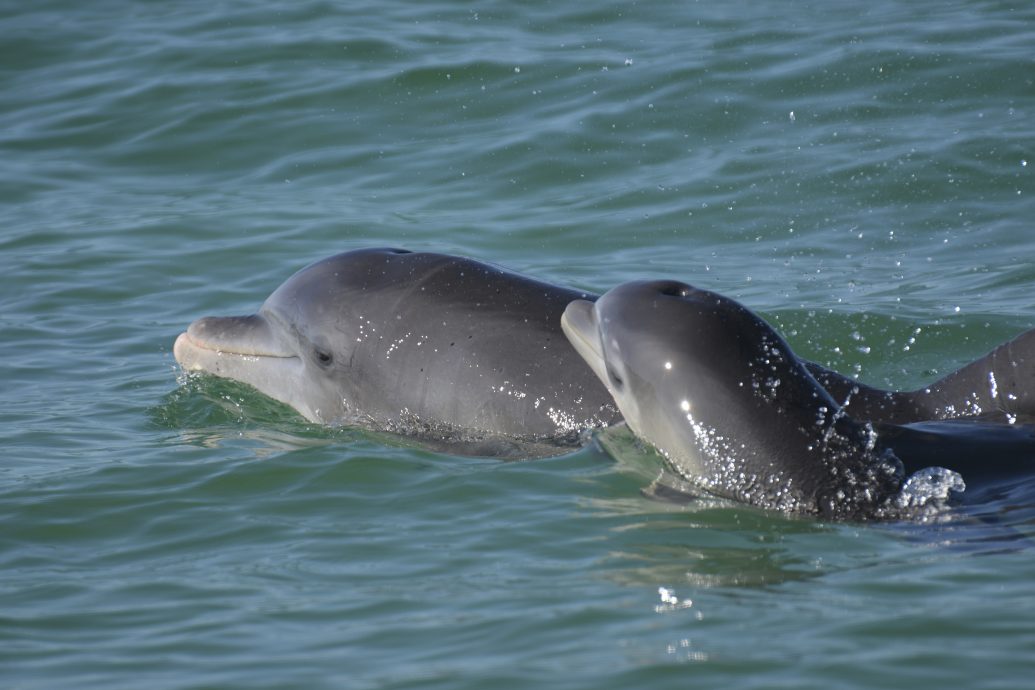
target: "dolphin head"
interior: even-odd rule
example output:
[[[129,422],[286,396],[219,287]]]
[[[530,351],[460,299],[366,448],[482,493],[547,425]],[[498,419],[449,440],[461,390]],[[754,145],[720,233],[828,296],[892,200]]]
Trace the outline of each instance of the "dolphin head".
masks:
[[[356,269],[356,256],[356,252],[330,257],[300,270],[272,293],[256,313],[248,316],[204,317],[193,322],[174,344],[174,356],[184,370],[202,372],[247,383],[261,392],[294,408],[310,421],[325,423],[340,421],[351,412],[349,393],[355,386],[349,366],[354,348],[372,334],[363,315],[354,307],[356,295],[363,289],[362,272]],[[380,255],[405,253],[401,250],[368,250],[370,264],[375,264]]]
[[[749,400],[756,388],[743,389],[751,377],[747,362],[761,360],[767,353],[757,334],[757,317],[734,301],[711,292],[676,281],[640,281],[623,284],[609,291],[594,303],[581,300],[569,304],[562,318],[562,327],[572,344],[610,391],[632,431],[652,442],[666,455],[679,454],[694,474],[707,473],[707,460],[699,450],[699,436],[706,431],[726,438],[742,426],[734,410]]]

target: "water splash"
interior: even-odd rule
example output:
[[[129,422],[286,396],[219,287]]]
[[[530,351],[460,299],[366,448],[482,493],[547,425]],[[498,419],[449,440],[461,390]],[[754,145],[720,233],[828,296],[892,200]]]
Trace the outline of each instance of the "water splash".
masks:
[[[655,612],[661,613],[690,608],[693,606],[692,600],[688,599],[681,600],[676,596],[674,591],[664,587],[658,587],[658,593],[662,604],[655,605]]]
[[[962,475],[954,471],[940,467],[928,467],[914,473],[905,481],[896,499],[897,506],[904,510],[937,510],[959,500],[966,487]]]

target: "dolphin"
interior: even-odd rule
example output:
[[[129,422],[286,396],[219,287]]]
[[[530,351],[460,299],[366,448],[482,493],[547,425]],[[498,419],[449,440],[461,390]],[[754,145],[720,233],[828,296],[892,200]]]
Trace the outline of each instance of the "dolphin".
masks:
[[[327,424],[353,423],[412,436],[463,440],[500,435],[521,439],[556,442],[560,449],[578,443],[580,432],[617,423],[622,419],[607,390],[581,361],[560,330],[560,316],[569,302],[595,296],[541,282],[468,258],[387,248],[350,251],[317,262],[297,272],[269,296],[255,315],[198,318],[175,341],[174,356],[185,371],[205,372],[246,383],[293,408],[310,421]]]
[[[999,413],[1009,421],[1031,410],[1027,384],[1031,381],[1030,332],[996,349],[991,354],[919,391],[896,393],[866,387],[798,359],[778,333],[756,314],[732,299],[676,281],[638,281],[617,286],[595,301],[577,300],[568,305],[561,320],[564,334],[613,396],[631,430],[655,446],[681,475],[712,494],[771,509],[837,519],[897,517],[914,504],[905,487],[940,478],[945,499],[959,493],[965,485],[952,463],[970,462],[963,470],[974,470],[973,453],[989,435],[988,427],[940,427],[930,421],[965,416],[970,424],[981,414]],[[1010,462],[1020,457],[1035,461],[1035,438],[1030,429],[1010,435]],[[947,459],[948,471],[925,465]],[[977,443],[960,442],[977,431]]]

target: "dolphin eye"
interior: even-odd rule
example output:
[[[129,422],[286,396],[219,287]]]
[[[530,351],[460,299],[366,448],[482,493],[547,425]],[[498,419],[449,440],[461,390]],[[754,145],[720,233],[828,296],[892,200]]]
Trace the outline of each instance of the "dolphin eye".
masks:
[[[624,380],[621,378],[610,364],[605,364],[606,372],[610,383],[615,390],[621,390],[624,385]]]
[[[328,351],[320,349],[314,349],[315,357],[318,363],[322,366],[328,366],[332,363],[333,359],[333,355]]]

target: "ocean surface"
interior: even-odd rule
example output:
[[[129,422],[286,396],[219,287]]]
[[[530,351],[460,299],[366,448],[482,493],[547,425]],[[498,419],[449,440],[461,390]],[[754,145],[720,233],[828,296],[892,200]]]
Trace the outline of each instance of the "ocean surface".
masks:
[[[800,688],[1031,687],[1035,671],[1035,479],[1022,477],[969,510],[955,509],[929,524],[827,524],[716,501],[670,502],[644,494],[664,464],[628,439],[601,439],[561,457],[523,462],[451,456],[357,429],[317,427],[243,385],[181,375],[170,353],[175,336],[199,315],[251,313],[284,279],[309,262],[349,249],[384,245],[468,255],[550,281],[598,292],[637,277],[674,277],[733,296],[762,313],[799,353],[876,385],[921,386],[1035,324],[1035,3],[1018,1],[424,2],[38,0],[0,5],[0,372],[0,687],[19,690],[61,688]]]

